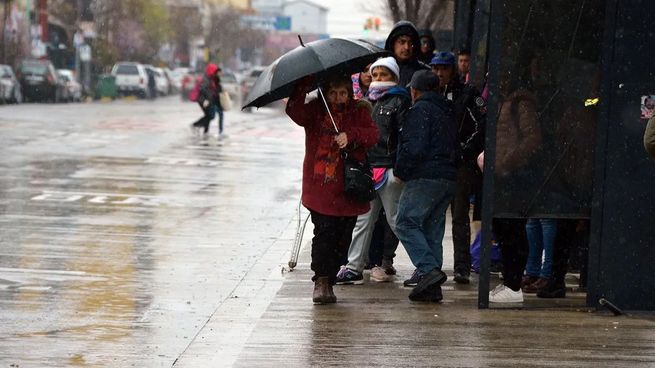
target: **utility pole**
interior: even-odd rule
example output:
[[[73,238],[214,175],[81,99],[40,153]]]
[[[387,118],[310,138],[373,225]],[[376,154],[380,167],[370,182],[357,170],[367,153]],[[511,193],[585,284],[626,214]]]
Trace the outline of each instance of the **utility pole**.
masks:
[[[4,0],[4,8],[2,28],[0,43],[2,46],[1,50],[2,54],[2,63],[5,64],[7,63],[7,49],[6,34],[5,34],[7,26],[9,11],[11,0]]]

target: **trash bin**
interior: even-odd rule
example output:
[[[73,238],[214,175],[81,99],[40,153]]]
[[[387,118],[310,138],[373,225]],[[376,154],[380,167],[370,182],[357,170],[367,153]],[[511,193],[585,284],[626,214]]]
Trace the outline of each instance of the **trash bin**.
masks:
[[[117,91],[116,80],[115,76],[108,74],[104,74],[99,76],[98,81],[96,85],[95,95],[96,99],[108,98],[115,99],[117,96]]]

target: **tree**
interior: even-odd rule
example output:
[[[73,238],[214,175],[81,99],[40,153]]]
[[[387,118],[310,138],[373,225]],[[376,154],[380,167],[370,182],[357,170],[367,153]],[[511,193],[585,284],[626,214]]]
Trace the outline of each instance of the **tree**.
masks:
[[[443,24],[452,25],[448,17],[452,17],[453,0],[433,0],[429,1],[415,0],[386,0],[385,7],[389,18],[396,22],[403,20],[407,20],[413,23],[419,29],[428,28],[426,29],[437,30],[445,28]]]
[[[250,49],[259,48],[263,46],[265,38],[264,32],[246,27],[240,21],[240,13],[234,9],[228,8],[222,8],[212,13],[211,20],[211,27],[210,34],[205,35],[205,39],[212,55],[212,59],[219,62],[228,62],[235,54],[237,48],[246,49]]]

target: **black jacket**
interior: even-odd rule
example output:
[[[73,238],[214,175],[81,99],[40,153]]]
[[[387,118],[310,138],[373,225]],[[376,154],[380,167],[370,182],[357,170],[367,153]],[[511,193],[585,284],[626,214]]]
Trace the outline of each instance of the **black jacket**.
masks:
[[[447,85],[443,92],[444,97],[453,102],[453,107],[457,130],[457,138],[461,148],[461,155],[465,163],[475,163],[479,154],[484,150],[484,139],[485,117],[475,99],[482,102],[480,95],[476,88],[468,84],[464,84],[456,77],[453,83]]]
[[[404,116],[411,105],[411,98],[404,88],[396,87],[391,89],[388,93],[375,102],[372,114],[373,119],[377,126],[380,133],[378,141],[376,145],[368,151],[368,158],[369,162],[372,167],[385,167],[390,168],[394,166],[396,160],[398,141],[398,136]]]
[[[425,92],[409,110],[404,119],[400,134],[400,142],[394,175],[405,181],[420,179],[441,179],[456,180],[456,170],[454,154],[457,146],[456,130],[451,103],[435,92]]]

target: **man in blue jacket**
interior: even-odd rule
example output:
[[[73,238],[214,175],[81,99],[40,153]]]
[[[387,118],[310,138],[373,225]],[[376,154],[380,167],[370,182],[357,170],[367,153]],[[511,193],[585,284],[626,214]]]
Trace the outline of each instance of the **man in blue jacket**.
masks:
[[[419,281],[409,295],[409,300],[418,301],[438,302],[443,298],[441,288],[448,276],[442,271],[443,255],[442,241],[444,236],[446,211],[454,195],[456,182],[457,131],[451,104],[438,93],[439,80],[431,71],[421,70],[413,74],[409,85],[414,105],[408,112],[400,132],[400,139],[395,170],[396,176],[405,182],[399,202],[396,226],[397,234],[419,274]]]

